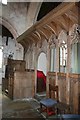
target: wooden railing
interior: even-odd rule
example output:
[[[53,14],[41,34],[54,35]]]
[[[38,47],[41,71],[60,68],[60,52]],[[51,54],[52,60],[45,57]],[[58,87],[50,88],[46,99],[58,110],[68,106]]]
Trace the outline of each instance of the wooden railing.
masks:
[[[80,74],[76,74],[70,73],[72,74],[64,73],[60,73],[48,72],[47,77],[47,97],[49,94],[49,86],[48,86],[49,84],[56,85],[57,82],[57,84],[59,89],[58,93],[59,91],[59,101],[65,104],[71,105],[70,106],[71,112],[74,114],[80,114]]]

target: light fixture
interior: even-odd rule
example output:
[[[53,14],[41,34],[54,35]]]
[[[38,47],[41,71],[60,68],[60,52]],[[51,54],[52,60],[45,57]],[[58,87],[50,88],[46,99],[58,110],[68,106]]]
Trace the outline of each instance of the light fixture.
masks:
[[[3,4],[7,5],[7,0],[2,0],[2,4]]]

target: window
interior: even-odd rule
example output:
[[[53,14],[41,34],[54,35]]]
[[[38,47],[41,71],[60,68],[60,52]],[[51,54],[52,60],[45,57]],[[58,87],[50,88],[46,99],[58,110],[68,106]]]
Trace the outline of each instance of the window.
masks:
[[[2,4],[3,4],[7,5],[7,0],[2,0]]]

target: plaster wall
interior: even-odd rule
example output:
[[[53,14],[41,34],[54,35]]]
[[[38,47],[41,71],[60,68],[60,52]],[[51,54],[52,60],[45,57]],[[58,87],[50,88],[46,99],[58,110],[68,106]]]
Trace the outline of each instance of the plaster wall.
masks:
[[[44,52],[46,55],[47,57],[47,42],[45,39],[42,43],[42,46],[38,41],[37,46],[33,45],[31,46],[33,47],[29,48],[25,54],[26,68],[27,69],[37,69],[38,62],[38,58],[41,52]],[[40,47],[40,45],[41,45],[41,46]]]
[[[26,18],[28,8],[27,3],[16,3],[12,2],[14,3],[11,2],[6,5],[3,5],[2,8],[2,13],[3,19],[4,19],[10,23],[17,32],[19,35],[23,33],[26,29],[27,25],[27,21],[26,23],[27,19],[27,16]]]
[[[2,76],[4,79],[5,75],[5,66],[7,63],[7,59],[9,56],[10,55],[14,56],[12,58],[12,59],[17,60],[23,60],[23,54],[24,50],[21,44],[17,43],[16,40],[15,40],[10,37],[8,37],[8,45],[6,45],[6,43],[7,37],[5,36],[2,38],[0,35],[0,37],[2,40],[3,52],[3,59],[2,64],[3,62],[2,71]]]

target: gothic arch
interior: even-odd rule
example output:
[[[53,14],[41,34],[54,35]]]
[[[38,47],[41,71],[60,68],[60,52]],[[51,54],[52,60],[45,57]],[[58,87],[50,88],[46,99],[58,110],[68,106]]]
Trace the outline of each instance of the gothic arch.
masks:
[[[0,16],[0,24],[4,26],[10,31],[14,38],[15,40],[19,35],[15,29],[9,22],[9,21],[4,18],[1,18]]]
[[[42,53],[46,54],[46,59],[47,57],[47,56],[46,51],[41,49],[41,50],[38,51],[36,55],[36,59],[35,57],[36,63],[35,61],[36,65],[36,69],[38,64],[38,59],[41,53]]]
[[[28,27],[32,26],[32,24],[34,24],[36,22],[37,18],[41,5],[41,0],[38,0],[38,2],[35,2],[35,5],[34,2],[31,2],[29,7],[27,16],[28,20],[27,18]],[[39,1],[40,1],[40,2],[39,3]],[[34,9],[34,10],[33,11],[33,9]]]
[[[45,52],[40,52],[39,56],[38,54],[37,65],[37,69],[38,69],[42,70],[45,74],[46,76],[47,68],[47,57]],[[42,61],[43,61],[43,62],[42,63]]]

